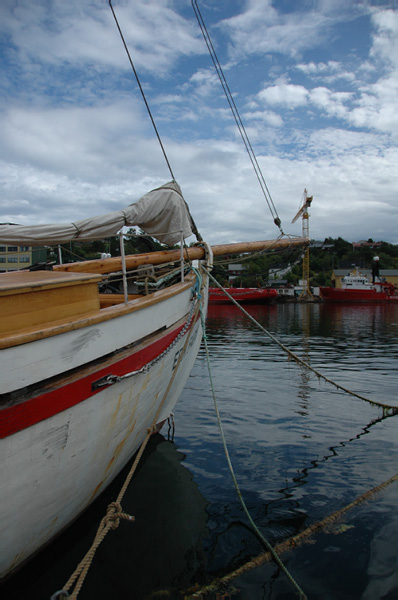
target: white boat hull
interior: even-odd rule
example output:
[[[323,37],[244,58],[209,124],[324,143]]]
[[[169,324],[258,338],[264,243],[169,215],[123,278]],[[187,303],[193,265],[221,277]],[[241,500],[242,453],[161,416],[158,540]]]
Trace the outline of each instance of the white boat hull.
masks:
[[[152,304],[134,313],[123,314],[124,306],[120,305],[120,316],[89,326],[76,329],[47,338],[1,350],[1,366],[2,370],[1,393],[8,393],[20,388],[31,385],[81,366],[142,339],[154,332],[164,327],[168,328],[174,323],[186,312],[192,292],[189,288],[177,296],[170,297],[157,304]],[[103,309],[103,313],[109,309]]]
[[[193,366],[201,340],[201,323],[197,313],[190,312],[192,289],[187,290],[167,301],[156,303],[146,309],[145,319],[141,310],[86,328],[8,349],[31,357],[31,367],[18,378],[19,387],[52,377],[54,373],[69,372],[50,381],[43,390],[37,389],[31,397],[19,399],[3,410],[0,424],[2,459],[2,470],[0,490],[0,577],[9,574],[62,530],[83,511],[114,478],[139,447],[151,426],[165,421],[172,411]],[[92,362],[102,346],[109,358]],[[100,386],[108,375],[116,375],[111,383]],[[80,357],[80,366],[84,354],[84,365],[75,369],[76,354]],[[83,335],[86,342],[83,352],[77,348]],[[15,386],[15,369],[13,378],[6,379]],[[133,345],[123,350],[129,338]],[[148,322],[155,334],[147,333]],[[12,370],[12,360],[7,356],[8,366]]]

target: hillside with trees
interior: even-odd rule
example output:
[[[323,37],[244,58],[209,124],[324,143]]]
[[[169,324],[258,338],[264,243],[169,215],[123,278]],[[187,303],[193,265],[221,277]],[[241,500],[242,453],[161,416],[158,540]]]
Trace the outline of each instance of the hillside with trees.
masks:
[[[310,286],[330,285],[333,269],[347,269],[356,266],[363,269],[371,269],[374,255],[380,257],[380,269],[398,269],[398,245],[382,242],[375,246],[373,240],[368,240],[366,245],[355,247],[349,242],[341,238],[327,238],[321,243],[312,244],[310,248]],[[254,256],[242,261],[242,257],[237,259],[231,257],[231,261],[246,265],[245,270],[239,278],[239,285],[243,287],[262,286],[268,283],[270,269],[274,272],[276,278],[285,279],[288,283],[297,284],[302,277],[302,251],[285,249]],[[215,276],[223,283],[227,283],[228,267],[225,260],[215,264]],[[283,273],[290,266],[290,272]],[[281,274],[278,278],[278,270]]]
[[[338,239],[327,238],[322,242],[312,243],[310,247],[310,286],[331,285],[331,276],[334,269],[339,269],[356,267],[371,269],[373,257],[379,256],[381,269],[398,269],[398,246],[384,242],[374,242],[370,239],[363,245],[351,243],[339,237]],[[221,284],[227,284],[228,278],[228,264],[238,263],[246,266],[237,283],[243,287],[253,287],[268,285],[270,272],[274,273],[276,278],[283,279],[292,284],[297,284],[302,277],[302,250],[294,248],[270,251],[263,254],[225,257],[216,260],[213,273]],[[119,237],[116,236],[108,240],[85,243],[74,242],[63,246],[63,254],[64,262],[99,258],[103,252],[109,253],[113,256],[120,256]],[[125,242],[125,254],[145,253],[167,248],[140,230],[137,235],[126,237]],[[129,231],[134,234],[134,230]]]

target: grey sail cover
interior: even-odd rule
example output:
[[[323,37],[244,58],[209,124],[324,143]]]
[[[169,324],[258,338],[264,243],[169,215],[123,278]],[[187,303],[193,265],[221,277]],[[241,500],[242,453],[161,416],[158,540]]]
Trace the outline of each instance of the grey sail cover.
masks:
[[[0,243],[31,246],[54,245],[71,241],[91,241],[113,236],[125,226],[138,226],[161,242],[170,245],[174,244],[181,240],[181,230],[185,239],[192,234],[192,221],[180,188],[177,182],[173,181],[151,191],[129,206],[122,210],[68,224],[53,225],[49,224],[27,226],[6,224],[0,226]]]

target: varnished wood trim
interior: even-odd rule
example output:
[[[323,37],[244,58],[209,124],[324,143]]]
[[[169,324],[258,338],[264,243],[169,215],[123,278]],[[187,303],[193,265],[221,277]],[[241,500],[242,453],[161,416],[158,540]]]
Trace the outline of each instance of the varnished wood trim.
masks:
[[[7,348],[62,334],[70,331],[79,329],[120,317],[151,306],[182,293],[191,288],[195,280],[195,275],[191,273],[186,276],[185,282],[176,284],[162,290],[157,291],[149,295],[130,301],[126,304],[120,304],[108,307],[73,318],[55,321],[44,327],[43,326],[30,328],[22,332],[0,336],[0,349]]]
[[[34,292],[56,288],[67,287],[87,284],[102,281],[102,276],[90,273],[74,273],[47,271],[35,271],[33,272],[21,271],[16,272],[0,274],[0,297],[5,296]]]
[[[214,256],[222,256],[230,254],[235,254],[255,252],[267,249],[271,249],[288,248],[297,246],[304,247],[308,245],[309,241],[307,238],[284,238],[273,240],[217,245],[211,247]],[[121,257],[114,257],[107,259],[101,259],[61,265],[54,265],[53,270],[60,271],[95,273],[108,273],[122,270]],[[180,249],[176,250],[160,251],[146,254],[130,255],[126,256],[126,266],[129,270],[134,269],[143,264],[159,264],[179,261],[181,257]],[[200,246],[193,246],[184,249],[184,258],[191,260],[201,259],[205,258],[205,248]]]

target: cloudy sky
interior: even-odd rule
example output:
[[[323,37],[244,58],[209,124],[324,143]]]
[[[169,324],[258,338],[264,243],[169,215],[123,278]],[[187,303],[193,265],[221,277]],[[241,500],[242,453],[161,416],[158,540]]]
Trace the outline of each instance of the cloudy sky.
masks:
[[[353,241],[371,238],[398,244],[398,1],[373,0],[198,0],[198,4],[285,232],[301,235],[302,220],[291,223],[301,204],[305,187],[314,198],[310,214],[310,237],[318,240],[331,236]],[[0,221],[24,224],[68,222],[122,208],[171,178],[110,10],[107,0],[0,0],[0,195]],[[113,4],[175,177],[180,185],[202,236],[212,244],[274,238],[280,233],[274,224],[202,36],[190,0],[113,0]]]

